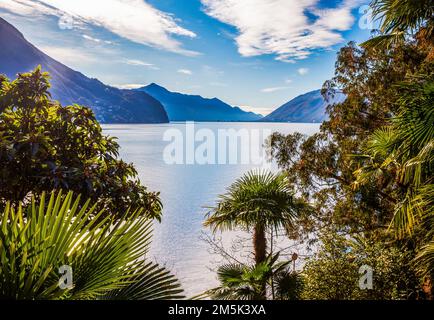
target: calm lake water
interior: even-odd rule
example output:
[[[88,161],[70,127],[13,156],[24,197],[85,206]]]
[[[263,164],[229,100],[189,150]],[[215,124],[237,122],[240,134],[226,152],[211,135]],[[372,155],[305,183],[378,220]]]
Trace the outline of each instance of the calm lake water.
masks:
[[[150,253],[150,257],[171,269],[181,281],[187,296],[193,296],[213,287],[217,284],[216,276],[212,269],[216,267],[216,256],[210,252],[210,245],[201,238],[210,232],[202,226],[207,207],[214,205],[218,195],[224,193],[227,187],[236,179],[248,171],[262,166],[253,163],[223,164],[186,164],[188,147],[184,147],[184,164],[170,164],[165,161],[165,151],[173,141],[164,141],[164,135],[180,133],[184,144],[188,143],[189,139],[185,123],[172,123],[168,124],[124,125],[103,125],[105,134],[117,137],[121,147],[121,158],[127,162],[132,162],[138,170],[141,182],[153,191],[160,191],[164,207],[163,214],[163,220],[161,224],[155,224],[152,249]],[[233,129],[238,132],[242,129],[249,134],[251,141],[256,141],[256,134],[265,135],[271,132],[279,132],[285,134],[297,131],[309,135],[319,131],[319,124],[267,123],[194,123],[194,133],[201,133],[210,138],[214,132],[215,139],[216,160],[222,150],[218,148],[218,131]],[[226,233],[223,238],[227,244],[238,235],[234,233]],[[257,148],[262,148],[262,141],[259,140]],[[271,166],[271,170],[276,170],[275,166]],[[202,143],[198,142],[196,147]],[[207,145],[212,147],[212,143]]]

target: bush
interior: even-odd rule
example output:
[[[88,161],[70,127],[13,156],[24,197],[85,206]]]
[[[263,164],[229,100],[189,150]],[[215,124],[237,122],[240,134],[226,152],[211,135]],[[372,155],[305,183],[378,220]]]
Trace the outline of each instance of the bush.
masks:
[[[375,300],[407,299],[413,297],[419,284],[409,253],[403,249],[381,242],[375,242],[360,238],[348,240],[345,236],[336,235],[326,235],[321,238],[321,246],[316,254],[308,260],[303,270],[304,282],[304,289],[302,295],[303,299],[338,300],[360,300],[364,299]],[[365,290],[360,289],[359,280],[362,276],[359,272],[359,267],[366,265],[373,269],[373,288]]]
[[[119,147],[115,139],[104,135],[91,109],[77,105],[63,107],[57,102],[52,100],[48,91],[50,87],[49,76],[38,67],[31,73],[19,74],[17,80],[10,82],[5,76],[0,76],[0,201],[20,201],[30,194],[38,195],[45,191],[62,188],[73,191],[98,203],[99,208],[106,208],[108,213],[124,212],[128,207],[143,208],[144,213],[159,219],[161,214],[161,203],[158,194],[149,192],[140,183],[134,166],[117,159]]]

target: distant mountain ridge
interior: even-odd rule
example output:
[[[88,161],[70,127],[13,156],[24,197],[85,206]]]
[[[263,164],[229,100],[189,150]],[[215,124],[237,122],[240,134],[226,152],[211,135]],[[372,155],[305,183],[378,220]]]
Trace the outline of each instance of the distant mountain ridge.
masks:
[[[260,120],[266,122],[281,122],[316,123],[320,123],[328,119],[326,112],[327,106],[333,104],[341,102],[345,100],[345,95],[341,93],[337,94],[327,102],[321,94],[321,90],[316,90],[299,96],[286,103],[267,116]]]
[[[170,91],[165,88],[154,83],[149,85],[135,90],[139,91],[144,91],[162,103],[169,117],[170,121],[256,121],[262,119],[262,116],[254,113],[244,111],[238,107],[234,107],[216,98],[209,99],[196,95],[190,95]]]
[[[170,121],[229,121],[252,122],[257,121],[268,122],[293,122],[320,123],[327,119],[326,109],[327,105],[340,102],[346,98],[343,94],[339,94],[330,101],[325,101],[319,89],[297,97],[277,109],[266,117],[230,105],[216,98],[209,99],[196,95],[190,95],[170,91],[165,88],[154,83],[138,89],[130,90],[115,88],[104,84],[99,80],[90,78],[72,69],[53,59],[28,42],[16,28],[0,17],[0,72],[13,80],[17,73],[32,71],[37,65],[41,65],[43,70],[50,73],[52,86],[50,92],[53,98],[65,105],[76,103],[92,108],[101,123],[166,123]]]
[[[28,42],[21,33],[4,19],[0,18],[0,72],[12,79],[19,73],[28,72],[40,64],[43,70],[50,73],[52,86],[50,90],[53,98],[65,105],[76,103],[92,108],[98,120],[103,123],[165,123],[169,121],[167,114],[159,101],[144,92],[118,89],[104,84],[98,80],[89,78],[53,59]]]

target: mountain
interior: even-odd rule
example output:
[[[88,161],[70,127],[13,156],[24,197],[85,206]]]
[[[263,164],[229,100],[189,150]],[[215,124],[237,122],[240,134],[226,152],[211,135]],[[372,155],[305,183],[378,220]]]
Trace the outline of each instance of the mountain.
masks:
[[[154,83],[147,86],[135,90],[146,92],[162,103],[171,121],[256,121],[262,118],[262,116],[251,112],[246,112],[237,107],[233,107],[216,98],[211,99],[207,99],[197,95],[190,95],[172,92]]]
[[[87,106],[93,109],[98,120],[103,123],[163,123],[168,122],[167,114],[160,102],[144,92],[118,89],[106,85],[96,79],[91,79],[53,59],[28,42],[21,33],[4,19],[0,18],[0,72],[12,79],[16,77],[17,73],[27,72],[33,69],[38,65],[42,66],[43,71],[48,71],[51,76],[52,86],[50,90],[52,97],[64,105],[76,103]]]
[[[317,90],[299,96],[283,105],[267,116],[260,121],[277,122],[287,122],[310,123],[314,122],[317,123],[321,123],[327,119],[326,108],[328,105],[341,102],[345,100],[345,96],[342,94],[338,94],[332,99],[326,101],[321,94],[321,90]]]

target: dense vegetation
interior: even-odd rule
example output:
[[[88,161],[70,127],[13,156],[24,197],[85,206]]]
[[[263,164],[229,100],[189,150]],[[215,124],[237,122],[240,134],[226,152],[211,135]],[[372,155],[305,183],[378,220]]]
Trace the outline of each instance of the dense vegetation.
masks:
[[[143,208],[144,213],[159,219],[161,214],[161,204],[158,194],[147,191],[137,178],[135,167],[118,159],[119,146],[114,138],[103,136],[102,130],[91,109],[76,105],[64,107],[49,97],[49,75],[38,68],[31,73],[19,74],[17,80],[11,81],[0,74],[0,201],[10,200],[15,202],[24,200],[28,196],[37,196],[43,192],[63,188],[82,195],[84,200],[89,198],[98,203],[99,208],[106,208],[109,214],[122,213],[130,207]]]
[[[382,26],[377,35],[360,46],[352,42],[339,51],[336,63],[335,76],[324,84],[322,93],[327,100],[340,93],[347,97],[344,102],[331,104],[326,108],[330,119],[323,123],[319,133],[309,137],[296,133],[288,135],[273,134],[269,141],[270,157],[277,161],[293,194],[301,195],[297,202],[310,204],[310,210],[301,210],[293,217],[279,221],[278,227],[290,224],[285,230],[291,239],[303,242],[314,249],[314,254],[306,260],[300,274],[293,273],[292,289],[299,288],[300,294],[291,298],[321,299],[433,299],[434,253],[434,182],[433,177],[434,143],[434,8],[430,0],[410,1],[386,0],[374,0],[371,5]],[[275,298],[267,277],[246,276],[266,269],[257,260],[254,267],[222,266],[218,271],[221,287],[210,291],[216,298],[224,298],[234,285],[239,298],[249,299],[249,295],[239,295],[255,287],[260,278],[263,298]],[[231,217],[245,217],[250,203],[256,203],[245,191],[238,197],[246,200],[232,207]],[[359,268],[365,265],[372,268],[374,287],[361,289],[359,285]],[[274,214],[259,206],[253,211],[267,224],[276,226]],[[224,195],[223,200],[206,223],[211,225],[215,215],[219,218],[219,207],[227,208],[226,204],[228,195]],[[273,193],[257,195],[263,203],[278,201]],[[246,226],[244,219],[230,219],[234,225]],[[244,282],[228,280],[229,275],[235,279],[242,278]]]
[[[17,80],[11,81],[0,75],[0,299],[173,299],[182,298],[182,290],[178,281],[169,271],[146,258],[150,243],[153,219],[160,220],[162,207],[158,194],[149,192],[141,185],[134,167],[117,158],[119,146],[113,138],[103,136],[101,128],[90,109],[76,105],[63,107],[58,102],[51,100],[49,92],[49,76],[38,68],[31,73],[19,74]],[[68,190],[67,194],[62,194],[61,189]]]
[[[142,215],[141,209],[114,221],[110,216],[100,219],[104,211],[97,212],[96,206],[88,200],[80,209],[80,197],[74,197],[71,191],[66,195],[54,192],[46,199],[46,193],[42,194],[39,202],[33,200],[26,210],[21,206],[15,207],[8,202],[4,211],[1,215],[0,242],[0,298],[6,299],[173,299],[182,297],[179,283],[168,271],[154,263],[142,259],[149,248],[153,221]],[[64,271],[58,269],[68,265],[72,270],[70,287],[62,288],[59,282]],[[65,277],[64,285],[68,285]]]
[[[320,132],[310,137],[297,133],[288,135],[274,134],[269,141],[270,156],[278,163],[282,173],[250,172],[231,185],[206,218],[205,224],[214,231],[240,229],[251,234],[253,243],[248,262],[230,261],[217,269],[219,286],[205,293],[211,298],[256,300],[271,299],[433,299],[434,268],[434,24],[432,0],[373,0],[372,6],[381,23],[379,34],[361,45],[350,43],[341,49],[337,57],[335,76],[324,84],[322,92],[325,98],[344,93],[345,101],[329,105],[327,112],[330,119],[322,124]],[[50,98],[48,76],[38,68],[31,73],[21,74],[13,82],[0,75],[0,298],[27,299],[169,299],[182,297],[179,283],[166,269],[145,259],[150,242],[152,219],[161,219],[161,204],[158,194],[149,192],[141,185],[134,167],[118,159],[118,145],[113,138],[103,136],[101,128],[90,109],[76,105],[64,107]],[[297,273],[295,266],[296,254],[289,261],[274,245],[275,238],[282,235],[304,243],[315,250]],[[73,284],[65,288],[59,282],[59,267],[72,267]],[[360,266],[372,268],[373,287],[360,287]]]
[[[291,281],[292,276],[287,267],[288,263],[282,263],[278,262],[279,253],[275,254],[271,246],[267,244],[267,233],[271,231],[270,242],[273,243],[273,233],[280,229],[291,230],[296,218],[309,210],[309,206],[296,197],[285,176],[281,174],[275,174],[259,171],[247,173],[228,188],[227,194],[222,195],[217,205],[208,215],[205,225],[212,227],[214,231],[219,230],[232,230],[237,228],[253,233],[253,246],[254,266],[249,266],[238,264],[231,264],[219,267],[218,273],[222,286],[209,291],[207,294],[214,298],[234,299],[238,297],[242,299],[266,299],[270,294],[267,288],[271,289],[271,297],[276,296],[274,289],[278,290],[280,296],[290,295],[294,288],[288,287],[289,291],[284,290],[283,282]]]

